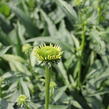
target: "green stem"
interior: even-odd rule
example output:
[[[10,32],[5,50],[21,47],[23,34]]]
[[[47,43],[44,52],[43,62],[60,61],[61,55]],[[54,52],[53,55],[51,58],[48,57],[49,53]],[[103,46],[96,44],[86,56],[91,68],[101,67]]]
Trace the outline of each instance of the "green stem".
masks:
[[[80,49],[81,47],[80,58],[78,62],[78,69],[79,67],[78,76],[78,86],[80,89],[81,83],[81,70],[83,57],[83,53],[85,45],[85,37],[86,27],[86,23],[84,23],[83,26],[82,39],[81,45]]]
[[[46,65],[45,70],[45,109],[49,109],[49,96],[50,98],[49,92],[50,80],[50,74],[49,69]]]
[[[30,54],[31,56],[30,52],[28,55],[27,53],[28,63],[29,69],[31,72],[32,74],[33,72],[31,61],[31,57]]]
[[[31,108],[27,105],[25,105],[26,107],[26,109],[30,109]]]

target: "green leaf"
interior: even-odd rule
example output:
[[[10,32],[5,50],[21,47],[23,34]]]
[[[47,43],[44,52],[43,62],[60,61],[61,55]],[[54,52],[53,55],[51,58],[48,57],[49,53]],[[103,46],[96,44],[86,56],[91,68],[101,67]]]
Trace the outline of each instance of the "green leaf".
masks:
[[[5,3],[2,3],[1,1],[0,6],[0,13],[1,13],[7,16],[10,14],[10,10],[9,6]]]
[[[34,37],[39,35],[39,30],[33,23],[30,17],[25,14],[22,10],[16,7],[10,6],[13,12],[14,12],[21,22],[25,27],[26,31],[29,35],[29,37]]]
[[[66,2],[62,0],[56,0],[57,6],[58,4],[69,18],[71,21],[74,20],[78,19],[77,18],[77,16],[76,12],[71,5]]]
[[[24,66],[25,60],[22,58],[18,56],[8,54],[4,54],[6,55],[1,56],[1,58],[9,62],[10,67],[12,71],[23,72],[24,73],[28,73],[29,74],[30,73],[26,67]]]
[[[50,109],[68,109],[68,106],[62,105],[50,105]]]
[[[29,89],[26,82],[21,79],[20,82],[21,85],[23,90],[23,92],[30,100],[30,94]]]
[[[0,42],[1,42],[5,45],[9,45],[10,43],[10,42],[9,38],[6,37],[8,37],[6,33],[1,30],[1,27],[0,30]]]
[[[57,9],[49,14],[50,18],[52,19],[55,24],[60,23],[58,22],[62,21],[65,16],[65,14],[61,8],[59,7],[57,7]]]
[[[55,25],[53,23],[49,17],[49,16],[47,16],[47,14],[43,10],[40,10],[40,11],[46,22],[48,27],[48,30],[49,30],[50,35],[55,38],[55,37],[58,37],[58,32]],[[54,36],[55,36],[55,37]]]
[[[5,60],[10,62],[15,61],[24,63],[26,61],[24,59],[18,56],[13,55],[9,54],[6,54],[0,57],[3,58]]]
[[[56,92],[56,94],[54,98],[54,100],[55,102],[59,100],[64,93],[67,88],[67,86],[66,86],[59,88]]]
[[[13,46],[9,46],[5,47],[0,50],[0,56],[2,56]]]
[[[2,14],[0,14],[0,24],[2,29],[7,33],[8,32],[12,29],[12,25],[10,24],[10,20],[9,20]]]

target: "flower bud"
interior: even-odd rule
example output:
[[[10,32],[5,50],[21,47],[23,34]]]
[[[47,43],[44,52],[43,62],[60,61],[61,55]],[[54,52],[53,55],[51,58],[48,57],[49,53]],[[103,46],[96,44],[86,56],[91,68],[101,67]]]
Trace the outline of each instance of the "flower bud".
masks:
[[[24,95],[20,95],[17,99],[17,105],[22,107],[26,102],[27,101],[27,97]]]
[[[26,54],[27,54],[31,51],[32,47],[30,44],[24,44],[22,48],[22,51]]]

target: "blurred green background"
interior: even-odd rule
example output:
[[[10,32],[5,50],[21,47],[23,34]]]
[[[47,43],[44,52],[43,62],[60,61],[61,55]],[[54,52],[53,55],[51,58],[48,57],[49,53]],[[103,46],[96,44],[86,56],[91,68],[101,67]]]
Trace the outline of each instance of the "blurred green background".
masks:
[[[44,109],[44,84],[45,80],[44,73],[44,67],[40,65],[31,53],[29,61],[27,56],[22,52],[22,46],[27,43],[31,44],[33,46],[37,46],[43,43],[54,43],[60,45],[64,53],[62,59],[58,64],[54,65],[51,72],[52,78],[52,84],[50,88],[51,94],[51,98],[50,109],[109,109],[109,0],[0,0],[0,109],[25,109],[16,105],[16,100],[19,95],[23,94],[27,96],[29,100],[27,103],[30,109]],[[31,60],[32,70],[30,67],[29,62]]]

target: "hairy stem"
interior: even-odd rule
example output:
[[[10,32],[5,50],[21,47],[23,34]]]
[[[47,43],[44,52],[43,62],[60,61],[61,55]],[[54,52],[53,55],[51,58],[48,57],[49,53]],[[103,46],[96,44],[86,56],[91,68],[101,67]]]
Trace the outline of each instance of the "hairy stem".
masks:
[[[81,45],[80,49],[81,48],[80,54],[80,58],[78,62],[79,71],[78,72],[78,85],[80,89],[81,83],[81,70],[83,57],[83,53],[85,45],[85,37],[86,27],[86,23],[84,23],[82,29],[83,29],[82,32],[82,37],[81,35],[82,38]]]
[[[50,74],[49,69],[46,65],[45,70],[45,109],[49,109],[49,96],[50,98],[49,92],[50,80]]]

